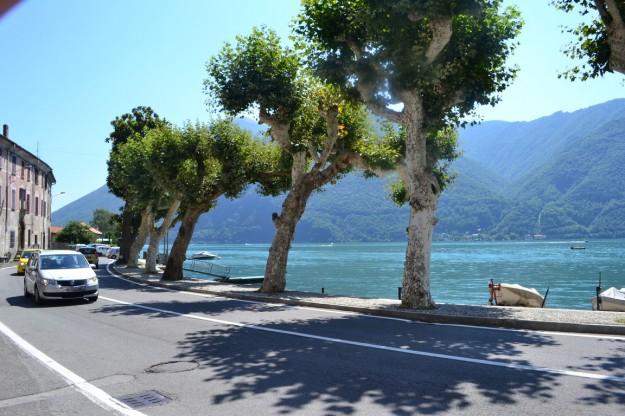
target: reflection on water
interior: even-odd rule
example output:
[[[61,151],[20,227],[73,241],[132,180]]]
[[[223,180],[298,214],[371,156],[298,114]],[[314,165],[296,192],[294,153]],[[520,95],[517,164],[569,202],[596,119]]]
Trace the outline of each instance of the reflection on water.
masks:
[[[432,258],[432,292],[436,302],[485,304],[488,298],[487,283],[492,278],[499,282],[517,283],[534,288],[543,293],[550,287],[547,305],[553,307],[588,309],[598,280],[598,273],[602,273],[603,287],[625,287],[625,240],[604,240],[586,242],[587,250],[570,250],[571,241],[509,242],[446,242],[434,243]],[[327,243],[323,244],[294,244],[290,254],[287,278],[288,289],[318,292],[324,287],[327,293],[368,297],[395,298],[402,279],[405,243]],[[254,276],[263,274],[269,244],[213,244],[209,245],[191,245],[188,254],[204,250],[218,253],[222,258],[218,263],[231,266],[233,276]]]

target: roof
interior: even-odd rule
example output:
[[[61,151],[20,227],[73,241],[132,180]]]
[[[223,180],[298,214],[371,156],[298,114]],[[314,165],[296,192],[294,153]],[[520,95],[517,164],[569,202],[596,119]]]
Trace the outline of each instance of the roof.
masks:
[[[72,250],[42,250],[41,253],[43,255],[52,255],[67,254],[71,254],[75,255],[76,254],[80,254],[76,251]]]
[[[51,181],[52,183],[56,183],[56,181],[55,177],[53,173],[53,169],[45,162],[36,155],[29,151],[12,140],[9,137],[5,136],[1,133],[0,132],[0,137],[3,138],[12,144],[12,145],[28,155],[40,163],[46,168],[48,169],[51,176]]]
[[[81,222],[80,224],[84,226],[93,234],[98,235],[102,235],[103,233],[96,228],[93,227],[88,224]]]
[[[79,223],[88,229],[89,232],[98,236],[104,234],[96,228],[92,227],[89,225],[83,222]],[[51,226],[50,229],[50,233],[52,234],[56,234],[60,233],[63,229],[65,227],[57,226]]]

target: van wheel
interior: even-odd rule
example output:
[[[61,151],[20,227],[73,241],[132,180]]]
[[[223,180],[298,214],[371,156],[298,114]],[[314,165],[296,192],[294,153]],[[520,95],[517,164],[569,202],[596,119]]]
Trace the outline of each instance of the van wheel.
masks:
[[[41,297],[37,285],[35,285],[33,289],[34,293],[34,300],[35,304],[40,305],[41,305],[45,302],[44,301]]]
[[[30,296],[29,292],[27,291],[26,280],[25,278],[24,281],[24,297],[26,297],[26,298]]]
[[[98,295],[95,296],[87,298],[87,300],[89,303],[93,303],[97,301],[98,297]]]

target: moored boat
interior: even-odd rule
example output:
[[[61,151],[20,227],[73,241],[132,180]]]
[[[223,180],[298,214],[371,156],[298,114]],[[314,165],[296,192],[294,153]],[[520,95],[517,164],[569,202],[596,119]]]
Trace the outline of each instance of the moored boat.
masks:
[[[599,307],[597,307],[597,297],[592,297],[592,309],[595,310],[608,311],[625,312],[625,292],[624,288],[620,290],[614,287],[610,287],[610,288],[604,291],[599,294],[600,301],[599,303]]]
[[[221,257],[214,253],[206,251],[200,251],[202,252],[198,252],[191,255],[190,259],[195,260],[209,260],[220,259]]]
[[[534,288],[528,288],[518,284],[496,283],[492,281],[489,283],[490,303],[499,306],[512,306],[535,307],[539,308],[544,306],[544,302],[545,298]]]

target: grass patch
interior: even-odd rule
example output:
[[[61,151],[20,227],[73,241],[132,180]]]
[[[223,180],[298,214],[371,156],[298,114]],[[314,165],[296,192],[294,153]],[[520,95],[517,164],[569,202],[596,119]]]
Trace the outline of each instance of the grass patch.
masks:
[[[619,324],[624,324],[625,326],[625,319],[618,319],[614,321]]]

